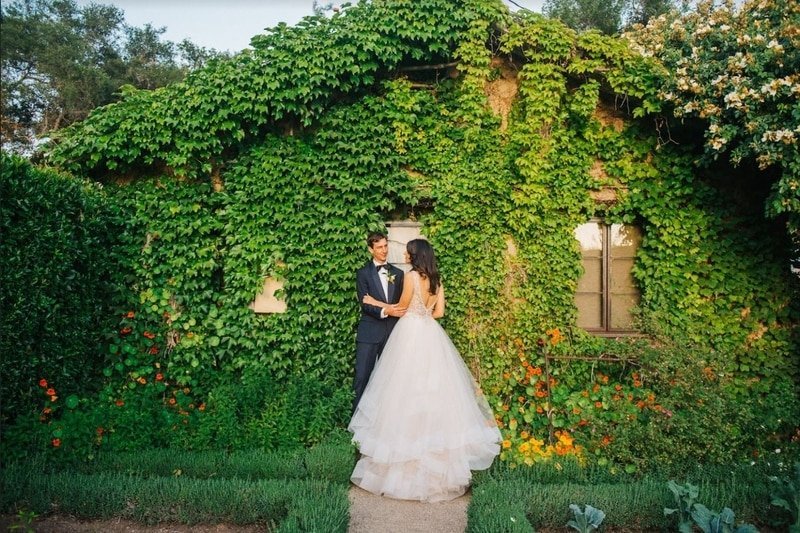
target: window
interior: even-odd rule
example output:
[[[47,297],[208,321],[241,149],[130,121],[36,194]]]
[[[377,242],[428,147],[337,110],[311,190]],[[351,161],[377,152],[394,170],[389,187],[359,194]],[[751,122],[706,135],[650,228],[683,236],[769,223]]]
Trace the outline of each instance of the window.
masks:
[[[388,262],[406,271],[410,270],[411,265],[406,263],[404,254],[406,249],[406,244],[411,240],[418,238],[425,238],[421,233],[422,226],[419,222],[408,220],[394,221],[385,223],[387,230],[387,237],[389,245],[389,251]]]
[[[576,303],[578,310],[578,326],[590,332],[600,334],[615,334],[634,333],[632,310],[639,302],[640,294],[631,274],[636,252],[641,242],[641,232],[637,227],[623,224],[606,224],[601,221],[593,220],[578,227],[574,233],[580,244],[584,273],[578,283],[576,294]]]

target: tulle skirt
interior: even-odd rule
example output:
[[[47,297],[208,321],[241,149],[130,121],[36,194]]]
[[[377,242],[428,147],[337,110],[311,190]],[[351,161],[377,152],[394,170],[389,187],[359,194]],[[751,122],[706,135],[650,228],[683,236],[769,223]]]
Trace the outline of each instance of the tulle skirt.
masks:
[[[387,342],[348,428],[352,433],[362,455],[351,477],[352,482],[369,492],[399,499],[426,501],[440,501],[452,499],[464,494],[470,484],[471,470],[487,469],[499,452],[500,434],[490,408],[452,342],[438,323],[432,318],[408,314],[399,320]]]

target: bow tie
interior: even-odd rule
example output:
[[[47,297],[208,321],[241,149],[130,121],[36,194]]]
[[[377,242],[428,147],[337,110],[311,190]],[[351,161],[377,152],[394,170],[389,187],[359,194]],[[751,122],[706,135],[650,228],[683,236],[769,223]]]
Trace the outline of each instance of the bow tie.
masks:
[[[376,265],[376,267],[379,273],[382,269],[387,269],[388,271],[388,264],[378,264],[380,265]]]

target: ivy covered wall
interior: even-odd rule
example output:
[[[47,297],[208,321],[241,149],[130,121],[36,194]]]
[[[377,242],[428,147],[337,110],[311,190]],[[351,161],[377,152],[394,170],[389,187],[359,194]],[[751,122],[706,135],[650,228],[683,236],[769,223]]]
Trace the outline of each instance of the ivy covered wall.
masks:
[[[52,163],[106,183],[107,200],[118,208],[121,245],[112,252],[131,272],[115,311],[122,317],[108,352],[102,418],[117,434],[92,446],[157,444],[190,447],[242,447],[319,441],[333,425],[346,423],[358,306],[354,296],[354,271],[366,258],[364,236],[394,215],[418,217],[438,254],[449,299],[445,325],[494,406],[504,435],[502,459],[521,465],[568,453],[630,471],[689,458],[724,462],[790,437],[797,417],[797,281],[788,274],[788,242],[770,224],[727,201],[694,166],[693,145],[661,145],[653,119],[660,111],[658,65],[629,49],[625,41],[592,33],[576,34],[559,23],[532,14],[511,16],[499,1],[427,1],[361,2],[328,19],[320,17],[254,39],[254,49],[195,73],[185,82],[152,92],[134,92],[67,131],[49,153]],[[575,291],[582,269],[575,228],[593,217],[639,225],[645,234],[633,272],[642,297],[637,313],[642,339],[596,339],[576,327]],[[257,315],[247,308],[267,275],[285,280],[286,314]],[[597,204],[591,194],[608,186],[617,190],[616,202]],[[408,66],[457,63],[456,67],[405,71]],[[150,434],[140,432],[148,419],[167,422]],[[704,437],[711,426],[719,438]]]

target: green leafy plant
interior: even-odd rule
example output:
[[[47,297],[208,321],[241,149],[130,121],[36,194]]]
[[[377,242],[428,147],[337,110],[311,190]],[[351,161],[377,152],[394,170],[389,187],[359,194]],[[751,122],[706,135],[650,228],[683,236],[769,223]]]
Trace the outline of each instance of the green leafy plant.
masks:
[[[599,529],[605,517],[605,513],[601,510],[586,504],[583,510],[576,504],[570,504],[569,508],[573,512],[574,519],[569,521],[567,525],[580,533],[590,533]]]
[[[33,511],[24,509],[20,509],[15,516],[15,522],[9,526],[9,531],[21,531],[24,533],[34,533],[35,531],[33,526],[33,522],[39,515]]]
[[[800,462],[795,462],[793,468],[793,475],[783,479],[776,476],[769,477],[774,484],[774,490],[771,501],[771,504],[786,510],[790,515],[793,521],[789,526],[790,533],[800,533]]]
[[[699,494],[699,488],[689,483],[682,485],[677,484],[674,480],[670,480],[667,484],[667,488],[672,492],[677,508],[664,508],[664,515],[667,516],[677,513],[678,517],[678,528],[681,533],[691,533],[692,529],[692,510]]]
[[[729,508],[725,507],[722,511],[718,512],[710,510],[702,504],[695,503],[691,515],[694,522],[704,533],[757,533],[758,531],[753,525],[745,524],[735,525],[735,513]]]

